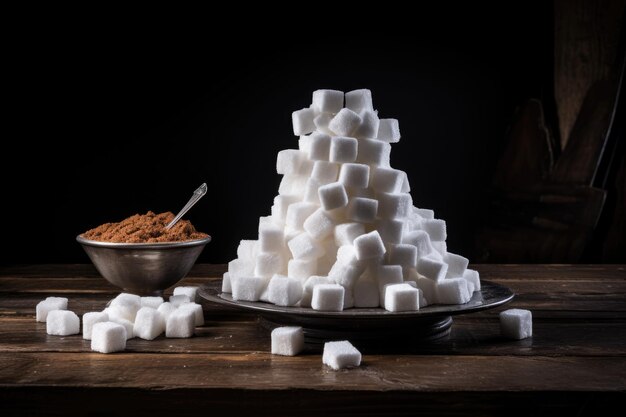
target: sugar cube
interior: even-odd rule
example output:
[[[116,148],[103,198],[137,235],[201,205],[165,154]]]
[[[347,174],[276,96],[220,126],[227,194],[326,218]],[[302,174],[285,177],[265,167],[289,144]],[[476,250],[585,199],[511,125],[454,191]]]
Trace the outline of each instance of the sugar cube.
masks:
[[[331,142],[331,138],[329,135],[320,133],[315,133],[311,135],[309,155],[309,159],[314,160],[318,160],[329,161],[329,155]]]
[[[164,302],[164,303],[160,305],[157,309],[157,310],[162,316],[165,322],[166,322],[169,317],[173,312],[177,310],[177,307],[172,304],[168,302]]]
[[[233,260],[228,263],[228,271],[230,275],[231,279],[240,276],[253,275],[255,265],[256,253],[253,258],[249,260],[237,259]]]
[[[359,236],[365,234],[365,229],[362,223],[344,223],[336,226],[334,233],[335,241],[336,246],[348,245],[352,245],[355,239]]]
[[[268,291],[268,296],[269,302],[279,306],[292,306],[299,302],[302,297],[303,290],[301,281],[295,278],[279,275],[274,275],[269,282]]]
[[[318,209],[308,217],[305,221],[303,225],[304,230],[314,239],[319,241],[324,239],[333,234],[334,230],[334,224],[333,220],[329,217],[323,209]]]
[[[422,218],[431,220],[434,219],[434,211],[429,209],[424,209],[416,208],[416,213],[422,217]]]
[[[360,113],[365,110],[373,111],[373,104],[371,92],[369,89],[359,89],[345,93],[345,107],[357,113]]]
[[[299,173],[299,169],[302,162],[306,157],[305,153],[299,150],[293,149],[286,149],[278,152],[277,156],[276,169],[278,174],[286,175],[288,174],[292,175],[296,175]]]
[[[447,264],[439,260],[426,256],[418,259],[416,269],[419,274],[438,282],[444,280],[447,272],[448,266]]]
[[[174,296],[179,295],[187,295],[192,303],[197,301],[197,295],[198,287],[196,286],[180,286],[174,288],[173,293]]]
[[[343,107],[344,97],[344,93],[341,91],[329,89],[320,89],[313,92],[312,105],[315,111],[322,113],[338,113]]]
[[[420,276],[416,281],[418,289],[421,291],[428,304],[437,304],[437,285],[436,281]]]
[[[344,163],[355,162],[357,155],[358,143],[356,139],[351,137],[335,136],[331,138],[329,154],[329,161],[337,163]]]
[[[304,335],[302,327],[277,327],[271,333],[271,353],[277,355],[290,356],[294,356],[300,353],[304,348]]]
[[[474,270],[470,269],[466,269],[463,275],[463,278],[467,281],[473,285],[474,291],[480,291],[481,289],[481,284],[478,272]]]
[[[447,277],[463,277],[469,263],[468,259],[462,256],[448,252],[443,258],[443,261],[447,263],[448,265]]]
[[[361,139],[363,140],[359,140],[358,147],[357,162],[375,166],[387,166],[389,161],[388,161],[391,150],[390,144],[377,140]]]
[[[379,129],[379,124],[380,122],[376,112],[371,110],[363,110],[360,114],[361,120],[362,118],[361,124],[354,134],[356,136],[360,138],[370,139],[376,137]]]
[[[301,135],[298,140],[298,149],[306,153],[307,157],[310,153],[311,145],[313,139],[313,135]],[[315,123],[315,118],[314,121]]]
[[[237,257],[244,261],[252,261],[255,257],[258,250],[258,241],[254,240],[241,240],[238,246],[237,251]],[[276,205],[276,202],[279,197],[286,198],[286,196],[278,196],[274,201],[274,205]],[[286,208],[291,202],[286,205],[284,211],[286,216]],[[295,203],[295,196],[290,198],[294,198]]]
[[[376,222],[376,226],[383,241],[388,244],[398,244],[402,242],[402,238],[404,229],[404,223],[402,220],[394,219],[381,219]]]
[[[433,250],[433,248],[428,234],[421,230],[415,230],[403,234],[402,239],[402,243],[409,244],[415,246],[417,250],[417,257],[420,258],[429,255]]]
[[[342,311],[343,309],[344,294],[345,290],[341,285],[335,284],[319,284],[314,286],[311,302],[311,305],[314,310],[325,311]]]
[[[447,236],[446,231],[446,224],[444,220],[436,219],[428,220],[430,219],[426,219],[422,221],[422,227],[424,231],[428,233],[431,241],[445,241]]]
[[[178,295],[173,295],[169,297],[169,302],[176,307],[178,307],[184,303],[188,303],[192,301],[190,297],[187,295],[180,294]]]
[[[296,278],[302,280],[306,279],[315,274],[317,270],[317,259],[308,260],[296,259],[292,259],[288,261],[288,276],[292,278]]]
[[[165,321],[160,313],[156,309],[149,307],[142,307],[137,313],[133,328],[133,332],[135,336],[145,340],[153,340],[165,331]]]
[[[48,313],[54,310],[66,310],[68,305],[68,299],[64,297],[47,297],[46,299],[38,303],[36,307],[36,322],[46,322]]]
[[[374,308],[380,306],[380,294],[377,283],[373,279],[365,277],[360,277],[354,285],[353,294],[355,307],[366,308]]]
[[[342,183],[345,187],[361,189],[368,187],[370,169],[368,165],[356,163],[344,163],[341,167],[338,182]]]
[[[376,216],[378,205],[378,201],[374,199],[361,197],[354,197],[349,199],[346,214],[348,219],[359,222],[366,223],[370,223],[374,221]]]
[[[131,321],[131,322],[135,320],[136,312],[139,310],[133,305],[119,304],[115,305],[111,304],[110,306],[105,309],[105,310],[109,316],[109,321],[114,321],[117,319]]]
[[[362,235],[355,238],[353,243],[355,247],[357,259],[360,260],[379,258],[385,254],[386,250],[383,242],[377,230],[373,231]]]
[[[384,307],[385,293],[386,295],[386,288],[390,285],[395,284],[399,284],[403,282],[403,271],[401,265],[380,265],[377,270],[378,286],[381,303]]]
[[[203,310],[201,305],[193,302],[191,303],[184,304],[179,307],[179,309],[187,310],[190,311],[194,313],[195,321],[195,326],[201,326],[205,324]]]
[[[378,217],[385,219],[406,218],[412,211],[412,200],[410,194],[406,193],[378,193],[377,196],[379,201],[378,210]]]
[[[64,336],[78,334],[80,331],[80,320],[74,312],[66,310],[53,310],[48,312],[46,320],[46,327],[48,335],[53,335]]]
[[[389,263],[392,264],[400,265],[404,267],[410,267],[415,268],[417,264],[417,248],[410,244],[397,244],[392,246],[389,255]]]
[[[360,365],[362,357],[360,352],[348,341],[336,341],[332,342],[327,342],[324,344],[323,357],[323,363],[335,370],[351,367],[357,367]]]
[[[321,113],[314,118],[314,124],[317,130],[322,133],[330,135],[334,135],[335,133],[329,127],[330,122],[333,118],[335,114],[325,113]]]
[[[404,283],[396,284],[387,285],[386,287],[384,303],[384,308],[388,311],[394,312],[409,311],[414,311],[419,310],[419,290],[408,284]]]
[[[361,124],[362,120],[359,114],[347,108],[342,108],[333,118],[329,123],[328,128],[334,132],[338,135],[345,136],[350,136]]]
[[[164,301],[163,297],[157,296],[147,296],[145,297],[141,297],[141,307],[151,307],[155,309],[159,307]],[[175,288],[174,293],[176,293],[176,289]]]
[[[315,126],[313,121],[315,116],[314,110],[310,108],[305,108],[293,112],[292,115],[293,133],[297,136],[309,134],[315,130]]]
[[[400,192],[405,193],[409,193],[411,190],[409,181],[408,176],[405,171],[404,173],[403,171],[403,183]]]
[[[194,311],[188,309],[184,309],[179,308],[170,315],[167,319],[165,333],[167,338],[187,338],[194,335],[195,325],[195,320],[196,320]]]
[[[120,325],[124,327],[126,331],[126,339],[128,340],[135,337],[134,332],[134,324],[132,321],[118,317],[113,317],[109,316],[109,321]],[[92,338],[93,336],[93,331],[92,333]]]
[[[305,202],[314,204],[318,205],[320,204],[319,195],[319,188],[322,184],[313,178],[309,178],[306,183],[305,188],[303,200]]]
[[[319,187],[318,193],[319,195],[321,205],[326,211],[346,206],[348,202],[348,197],[345,189],[343,185],[338,182],[334,182]]]
[[[302,230],[304,222],[318,207],[316,204],[307,202],[300,202],[289,205],[287,210],[286,225],[290,227],[298,230]]]
[[[225,293],[231,293],[232,289],[230,275],[227,271],[223,274],[222,287],[222,292]]]
[[[261,227],[259,231],[259,242],[260,252],[281,253],[285,248],[284,234],[283,233],[284,228],[278,226],[272,225],[266,225]],[[195,301],[195,297],[191,300]]]
[[[532,314],[529,310],[519,309],[510,309],[499,313],[501,333],[504,337],[516,340],[521,340],[532,336]]]
[[[318,276],[314,275],[306,279],[303,286],[303,293],[300,302],[300,307],[311,307],[311,301],[314,287],[319,284],[333,284],[334,282],[326,276]]]
[[[448,278],[437,282],[437,299],[440,304],[463,304],[468,302],[471,298],[471,294],[469,294],[466,282],[463,278]]]
[[[279,186],[279,195],[292,195],[301,196],[303,195],[306,183],[308,181],[309,177],[305,175],[285,175],[282,179]]]
[[[100,323],[95,323],[93,326],[91,338],[91,350],[102,353],[111,353],[125,350],[126,344],[127,336],[125,327],[116,323],[110,322],[102,322]]]
[[[268,283],[266,279],[262,277],[246,276],[231,278],[232,292],[232,296],[233,300],[252,301],[258,301],[263,291],[267,286]]]
[[[400,139],[400,135],[399,124],[397,119],[380,119],[379,127],[377,137],[377,139],[385,142],[392,143],[397,143]]]
[[[311,178],[317,181],[321,185],[336,182],[338,177],[339,169],[339,164],[333,162],[323,161],[315,161],[313,167],[311,174]]]
[[[110,321],[109,320],[108,314],[103,312],[90,312],[83,314],[82,318],[83,328],[83,339],[87,340],[91,340],[93,327],[97,323]]]
[[[373,170],[371,184],[373,189],[377,192],[392,193],[396,194],[401,193],[402,187],[406,174],[402,171],[396,169],[383,167],[377,167]]]
[[[288,246],[294,259],[309,260],[317,259],[321,257],[325,254],[325,251],[321,245],[312,238],[307,232],[300,234],[288,242]]]

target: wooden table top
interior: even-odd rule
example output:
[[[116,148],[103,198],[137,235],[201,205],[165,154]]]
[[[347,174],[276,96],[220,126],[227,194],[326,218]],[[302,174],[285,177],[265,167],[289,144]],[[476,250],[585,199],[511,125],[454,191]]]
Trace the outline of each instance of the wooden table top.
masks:
[[[518,294],[507,307],[530,308],[534,319],[534,338],[520,341],[508,341],[499,336],[498,312],[503,309],[455,317],[450,339],[402,348],[399,354],[364,354],[361,368],[335,372],[322,365],[320,354],[283,357],[271,355],[269,333],[258,324],[255,316],[212,305],[205,310],[206,323],[192,339],[128,340],[126,352],[107,355],[90,352],[90,343],[79,336],[47,336],[44,323],[35,323],[35,304],[49,295],[69,297],[69,308],[78,314],[101,310],[118,291],[95,272],[91,265],[41,265],[0,268],[0,413],[26,416],[43,415],[85,415],[174,413],[178,416],[198,414],[213,415],[252,413],[256,415],[430,415],[610,415],[610,407],[624,404],[626,387],[626,265],[476,265],[481,277],[508,286]],[[198,265],[181,284],[198,285],[220,278],[225,265]]]

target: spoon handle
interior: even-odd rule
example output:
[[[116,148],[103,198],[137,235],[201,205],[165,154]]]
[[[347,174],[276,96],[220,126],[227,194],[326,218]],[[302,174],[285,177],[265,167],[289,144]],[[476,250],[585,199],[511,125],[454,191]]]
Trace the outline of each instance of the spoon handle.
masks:
[[[169,224],[165,227],[166,231],[173,227],[184,215],[190,209],[207,193],[207,185],[208,184],[204,183],[195,190],[192,196],[185,206],[184,206]]]

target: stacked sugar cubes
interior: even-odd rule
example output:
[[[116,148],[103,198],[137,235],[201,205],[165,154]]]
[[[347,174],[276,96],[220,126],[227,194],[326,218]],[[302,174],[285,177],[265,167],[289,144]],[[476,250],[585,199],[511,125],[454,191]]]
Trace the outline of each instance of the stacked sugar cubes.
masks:
[[[412,311],[430,304],[462,304],[469,301],[474,291],[481,290],[478,272],[468,269],[468,259],[446,251],[447,234],[445,221],[435,218],[433,211],[414,207],[407,174],[390,166],[391,144],[401,140],[397,119],[379,119],[369,90],[363,89],[345,93],[334,90],[318,90],[314,92],[312,106],[293,112],[293,133],[299,137],[298,148],[279,151],[275,169],[283,176],[269,216],[259,218],[258,240],[242,240],[223,280],[223,292],[231,293],[234,300],[263,301],[282,306],[298,305],[319,310],[339,311],[353,307],[382,307],[392,311]]]
[[[109,302],[109,306],[100,312],[88,312],[83,315],[83,339],[91,340],[91,349],[104,354],[124,350],[128,339],[136,337],[147,340],[152,340],[164,333],[167,338],[187,338],[193,336],[196,327],[204,325],[204,317],[201,305],[196,303],[197,297],[197,287],[177,287],[167,303],[162,297],[142,297],[132,294],[122,293]],[[47,322],[47,334],[64,336],[78,334],[80,330],[80,318],[73,312],[67,310],[68,298],[48,297],[36,306],[36,321]]]

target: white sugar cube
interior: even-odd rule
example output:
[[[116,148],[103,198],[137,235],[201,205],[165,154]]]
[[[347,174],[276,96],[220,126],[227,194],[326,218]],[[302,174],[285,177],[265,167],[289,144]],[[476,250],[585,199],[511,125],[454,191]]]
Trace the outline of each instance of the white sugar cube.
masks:
[[[365,223],[370,223],[374,221],[376,217],[378,206],[378,201],[374,199],[361,197],[352,197],[349,201],[346,211],[347,218],[354,221]]]
[[[376,222],[376,226],[383,241],[387,244],[398,244],[402,242],[402,238],[404,229],[404,223],[402,220],[394,219],[381,219]]]
[[[194,336],[195,326],[195,314],[192,310],[179,308],[168,317],[166,324],[165,334],[167,338],[188,338]]]
[[[288,206],[299,201],[298,196],[294,195],[279,195],[274,198],[273,202],[272,211],[272,217],[278,220],[282,223],[286,221]],[[251,250],[250,254],[252,258],[256,255],[256,252],[252,251]],[[241,258],[242,256],[238,252],[238,256]],[[248,242],[257,242],[255,241],[245,241]]]
[[[325,251],[320,243],[315,241],[307,232],[300,234],[288,242],[288,246],[294,259],[309,260],[321,258],[325,253]]]
[[[284,174],[282,175],[291,174],[298,174],[300,166],[303,160],[307,157],[302,151],[293,149],[286,149],[278,152],[277,157],[276,169],[278,174]]]
[[[303,158],[300,162],[300,164],[296,172],[296,175],[308,177],[311,175],[313,167],[315,161],[308,159],[307,153],[303,153]]]
[[[397,244],[392,246],[389,255],[389,263],[391,264],[400,265],[404,267],[410,267],[415,268],[417,264],[417,248],[410,244]]]
[[[437,299],[440,304],[462,304],[466,303],[470,300],[471,296],[468,291],[468,288],[466,282],[463,278],[449,278],[437,282]]]
[[[336,246],[352,245],[355,239],[361,235],[365,234],[365,229],[362,223],[344,223],[336,226],[334,233],[335,241]]]
[[[294,356],[300,353],[304,348],[304,333],[302,327],[277,327],[271,333],[271,353],[277,355],[290,356]]]
[[[292,112],[292,117],[293,131],[295,136],[305,135],[314,131],[315,130],[315,126],[313,121],[315,116],[314,110],[310,108],[304,108],[297,111]]]
[[[412,199],[409,193],[378,193],[377,195],[379,200],[378,211],[378,217],[385,219],[406,218],[412,211]]]
[[[529,310],[519,309],[510,309],[499,313],[501,333],[504,337],[516,340],[521,340],[532,336],[532,314]]]
[[[368,165],[356,163],[344,163],[341,167],[339,175],[338,182],[342,183],[345,187],[354,188],[368,188],[370,169]]]
[[[424,231],[428,233],[431,241],[445,241],[447,237],[446,228],[446,224],[444,220],[436,219],[428,220],[430,219],[426,219],[422,221],[422,227]]]
[[[437,304],[437,285],[436,281],[420,276],[416,281],[418,289],[421,291],[428,304]]]
[[[78,334],[80,331],[80,319],[74,312],[66,310],[52,310],[47,314],[46,325],[47,334],[52,335],[64,336]]]
[[[272,225],[267,225],[259,229],[259,242],[260,252],[281,253],[285,248],[284,234],[283,233],[284,228],[278,226]],[[195,301],[195,297],[193,300]]]
[[[223,274],[222,285],[222,293],[231,293],[232,291],[232,287],[231,282],[230,275],[227,271]]]
[[[232,296],[233,300],[250,301],[258,301],[262,293],[266,288],[268,283],[266,279],[262,277],[246,276],[240,276],[242,277],[231,278],[232,292]]]
[[[384,307],[385,293],[386,295],[386,288],[390,285],[395,284],[399,284],[403,282],[403,271],[401,265],[382,265],[378,267],[377,272],[378,286],[381,303]]]
[[[294,229],[302,230],[304,222],[318,207],[316,204],[307,202],[299,202],[289,205],[287,210],[286,225]]]
[[[125,350],[126,344],[127,336],[125,327],[116,323],[110,322],[94,323],[91,336],[91,350],[102,353],[111,353]]]
[[[336,135],[329,127],[330,122],[333,118],[335,114],[327,113],[321,113],[314,118],[314,124],[318,132],[330,135]]]
[[[312,103],[314,110],[321,113],[338,113],[343,107],[344,97],[344,93],[341,91],[329,89],[320,89],[313,92]]]
[[[373,111],[373,104],[371,92],[369,89],[358,89],[345,93],[345,107],[352,110],[357,113],[360,113],[365,110]]]
[[[380,294],[377,283],[372,278],[362,277],[357,280],[354,286],[353,291],[354,303],[355,307],[364,308],[377,308],[380,304]]]
[[[305,186],[304,196],[303,198],[304,202],[310,203],[318,205],[320,204],[319,195],[319,188],[322,184],[310,177]]]
[[[404,172],[396,169],[383,167],[376,167],[373,171],[371,185],[376,192],[392,193],[396,194],[401,192],[406,175]]]
[[[328,237],[333,234],[334,230],[334,223],[332,219],[327,215],[323,209],[318,209],[308,217],[305,221],[303,225],[304,230],[314,239],[319,241],[324,239]]]
[[[233,260],[228,263],[228,271],[232,280],[234,277],[242,276],[253,275],[255,265],[256,253],[255,253],[254,257],[249,260],[237,259]]]
[[[425,257],[420,257],[417,262],[416,271],[421,275],[438,282],[444,280],[447,272],[448,266],[447,264],[439,260],[427,256]]]
[[[147,296],[145,297],[141,297],[141,307],[151,307],[155,309],[157,309],[164,301],[163,297],[157,296]],[[173,292],[176,293],[176,290]]]
[[[333,342],[326,342],[324,346],[323,355],[323,363],[335,370],[352,367],[357,367],[360,365],[362,357],[360,352],[348,341],[337,341]]]
[[[279,186],[279,195],[291,195],[302,196],[304,192],[305,188],[307,182],[309,177],[305,175],[285,175],[282,179]]]
[[[416,208],[415,211],[418,215],[425,219],[429,219],[430,220],[434,219],[434,211],[429,209],[424,209]]]
[[[174,296],[179,295],[187,295],[189,298],[191,302],[196,302],[198,297],[197,296],[198,287],[196,286],[180,286],[174,288],[173,293]]]
[[[338,177],[339,171],[339,164],[333,162],[323,161],[315,161],[312,169],[311,178],[316,180],[320,185],[336,182]]]
[[[68,305],[68,299],[64,297],[47,297],[46,299],[38,303],[36,307],[36,322],[46,322],[48,313],[54,310],[66,310]]]
[[[149,307],[142,307],[137,313],[133,328],[133,332],[136,337],[146,340],[153,340],[165,331],[165,321],[163,317],[156,309]]]
[[[346,289],[352,289],[362,273],[362,269],[357,265],[335,264],[330,272],[328,276],[336,283],[342,286]],[[344,308],[349,308],[345,305],[344,303]]]
[[[241,240],[238,246],[237,251],[237,257],[244,261],[252,261],[255,257],[258,250],[258,241],[254,240]],[[285,215],[286,213],[286,205],[285,207]],[[276,198],[274,202],[276,205]],[[283,197],[282,195],[278,197]]]
[[[409,181],[408,176],[405,171],[404,173],[403,171],[403,183],[400,192],[405,193],[409,193],[411,190]]]
[[[188,303],[192,301],[190,297],[188,295],[180,294],[178,295],[174,295],[170,296],[168,301],[173,305],[176,307],[178,307],[183,304]]]
[[[351,137],[335,136],[331,139],[329,154],[329,158],[330,162],[343,163],[355,162],[357,155],[358,143],[356,139]]]
[[[481,284],[478,272],[474,270],[470,269],[466,269],[463,275],[463,278],[472,285],[474,291],[480,291],[481,289]]]
[[[110,304],[111,306],[116,305],[133,305],[137,307],[138,310],[141,306],[141,297],[137,295],[128,293],[121,293],[113,299]]]
[[[308,278],[304,283],[303,288],[303,293],[300,302],[300,307],[311,307],[311,301],[314,287],[319,284],[333,284],[334,282],[326,276],[319,276],[313,275]]]
[[[315,274],[317,270],[317,259],[308,260],[296,259],[292,259],[288,261],[288,277],[304,280]]]
[[[359,114],[347,108],[342,108],[333,118],[329,123],[328,128],[334,132],[338,135],[345,136],[349,136],[358,129],[361,124],[362,120]]]
[[[388,311],[394,312],[409,311],[414,311],[419,310],[419,290],[408,284],[403,283],[399,284],[393,284],[386,287],[384,303],[384,308]]]
[[[421,230],[415,230],[403,234],[402,239],[402,243],[409,244],[415,246],[417,250],[417,257],[420,258],[429,255],[433,251],[433,247],[430,240],[429,235],[425,232]]]
[[[268,286],[268,301],[279,306],[292,306],[299,302],[302,297],[303,290],[301,281],[295,278],[279,275],[274,275],[271,279]]]
[[[314,134],[310,134],[312,135],[301,135],[298,140],[298,149],[304,152],[307,156],[310,154],[311,144],[313,140]]]
[[[356,266],[359,262],[356,256],[356,250],[353,245],[343,245],[337,249],[336,256],[337,261],[345,265],[349,265]]]
[[[264,252],[260,252],[257,256],[254,273],[255,276],[271,278],[274,274],[286,273],[287,263],[286,265],[286,260],[282,253]]]
[[[134,325],[133,321],[132,321],[118,317],[112,317],[109,315],[110,322],[113,322],[120,325],[124,327],[126,331],[126,338],[127,340],[131,339],[135,337],[134,332]],[[92,338],[93,336],[93,331],[92,333]]]
[[[87,340],[91,340],[93,327],[97,323],[110,321],[109,320],[108,314],[103,312],[90,312],[83,314],[82,318],[83,328],[83,339]]]
[[[436,251],[444,258],[447,253],[447,246],[446,242],[440,241],[438,242],[431,242],[432,248]]]
[[[319,284],[314,286],[313,293],[311,301],[311,305],[314,310],[325,311],[343,311],[343,306],[345,289],[341,285],[335,284]]]
[[[310,146],[309,159],[314,160],[319,160],[328,161],[329,157],[331,141],[331,137],[329,135],[320,133],[315,133],[311,135]]]
[[[392,143],[397,143],[400,139],[400,135],[399,124],[397,119],[380,119],[379,127],[377,137],[377,139],[385,142]]]
[[[109,316],[110,321],[122,320],[126,320],[132,322],[136,319],[135,318],[138,308],[133,305],[116,304],[118,305],[111,305],[105,309],[105,310]]]
[[[380,122],[376,112],[371,110],[365,110],[360,113],[361,120],[362,118],[361,124],[354,134],[357,137],[367,139],[371,139],[376,137],[379,129],[379,124]]]
[[[172,304],[168,302],[164,302],[164,303],[160,305],[157,309],[157,310],[162,316],[165,322],[166,322],[170,315],[175,311],[176,311],[177,307]]]
[[[389,157],[391,150],[390,144],[377,140],[372,140],[364,139],[359,141],[358,147],[357,162],[375,166],[389,166]]]
[[[374,230],[374,231],[367,233],[355,238],[353,243],[357,254],[357,259],[361,260],[379,258],[385,254],[386,250],[383,242],[378,231]]]
[[[179,309],[187,310],[193,312],[195,319],[195,326],[201,326],[205,324],[203,310],[201,305],[193,302],[191,303],[184,304],[179,307]]]
[[[443,258],[443,259],[448,265],[447,277],[463,277],[469,263],[468,259],[462,256],[448,252]]]
[[[326,211],[346,206],[348,202],[348,197],[345,189],[343,185],[338,182],[334,182],[321,186],[318,191],[319,196],[321,205]]]

